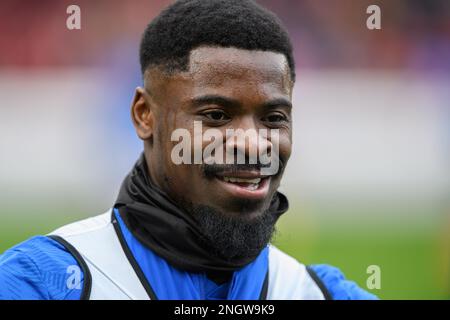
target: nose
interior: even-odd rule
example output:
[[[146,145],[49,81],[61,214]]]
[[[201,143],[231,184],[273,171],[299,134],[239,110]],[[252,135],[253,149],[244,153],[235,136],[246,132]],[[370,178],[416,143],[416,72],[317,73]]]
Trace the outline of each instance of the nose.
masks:
[[[226,161],[228,165],[232,163],[237,164],[254,164],[259,163],[259,158],[263,155],[271,154],[272,146],[267,129],[263,128],[259,128],[252,117],[247,117],[242,119],[236,129],[227,129],[226,138]]]

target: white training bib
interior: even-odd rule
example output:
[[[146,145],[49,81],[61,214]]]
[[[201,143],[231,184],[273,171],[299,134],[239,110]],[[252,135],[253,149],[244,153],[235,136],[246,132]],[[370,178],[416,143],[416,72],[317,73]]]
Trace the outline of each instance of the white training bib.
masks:
[[[139,272],[138,268],[134,268],[127,256],[130,252],[125,251],[115,229],[115,222],[111,222],[112,208],[105,213],[91,218],[66,225],[52,232],[49,236],[66,247],[77,260],[84,270],[84,284],[85,298],[93,300],[148,300],[152,294],[151,289],[144,286],[146,282]],[[284,253],[272,245],[269,245],[269,273],[267,295],[266,300],[325,300],[325,295],[308,271],[305,265]]]

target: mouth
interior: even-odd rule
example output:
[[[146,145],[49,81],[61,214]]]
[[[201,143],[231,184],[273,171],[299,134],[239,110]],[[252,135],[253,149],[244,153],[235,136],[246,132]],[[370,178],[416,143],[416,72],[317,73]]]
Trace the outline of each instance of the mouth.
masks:
[[[262,176],[257,172],[235,172],[231,173],[221,173],[220,175],[216,175],[215,178],[221,185],[222,188],[228,193],[235,197],[258,200],[264,199],[268,195],[270,183],[271,176]]]

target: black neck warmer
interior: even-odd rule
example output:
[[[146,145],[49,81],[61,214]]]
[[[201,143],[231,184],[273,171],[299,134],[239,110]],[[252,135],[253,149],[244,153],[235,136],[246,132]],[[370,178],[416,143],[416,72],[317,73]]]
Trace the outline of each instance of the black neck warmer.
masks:
[[[231,260],[211,255],[212,250],[202,239],[202,233],[193,217],[179,207],[163,192],[152,183],[148,174],[146,162],[143,153],[130,172],[126,177],[123,182],[115,205],[126,225],[136,238],[142,243],[175,267],[190,272],[204,272],[209,273],[230,272],[240,268],[254,260],[257,256]],[[288,210],[288,202],[286,197],[277,191],[269,209],[278,217]]]

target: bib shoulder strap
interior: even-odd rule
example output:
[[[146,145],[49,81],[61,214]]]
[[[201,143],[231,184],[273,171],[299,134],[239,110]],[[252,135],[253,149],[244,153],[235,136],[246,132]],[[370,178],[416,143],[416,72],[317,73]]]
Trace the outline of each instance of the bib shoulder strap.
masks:
[[[81,256],[79,252],[68,242],[61,237],[57,235],[51,235],[53,234],[47,236],[62,245],[75,259],[83,274],[83,287],[81,295],[79,300],[89,300],[91,292],[92,284],[92,276],[90,270],[85,261]]]
[[[91,276],[92,283],[89,298],[93,300],[100,299],[126,300],[131,299],[144,300],[148,300],[149,296],[132,266],[127,257],[116,233],[113,222],[111,220],[111,210],[108,210],[106,213],[61,227],[48,235],[66,247],[78,261],[82,269],[86,268],[89,272],[85,273],[85,278]]]
[[[272,245],[269,245],[269,270],[268,293],[267,298],[271,300],[273,299],[282,300],[322,300],[330,298],[325,287],[318,284],[316,280],[308,270],[306,266],[295,259],[284,253]]]

